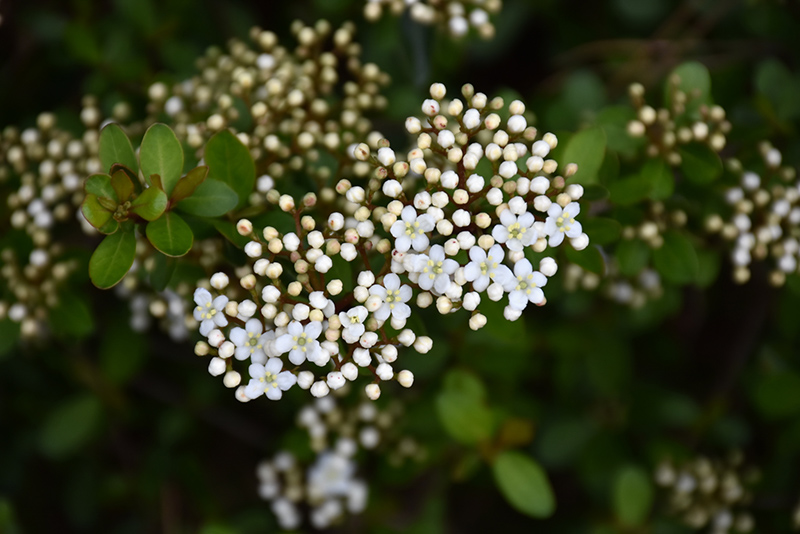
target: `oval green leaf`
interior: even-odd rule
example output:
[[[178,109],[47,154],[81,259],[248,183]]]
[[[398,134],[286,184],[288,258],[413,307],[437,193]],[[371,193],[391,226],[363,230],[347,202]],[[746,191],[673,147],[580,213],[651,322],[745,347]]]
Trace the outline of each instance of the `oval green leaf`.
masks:
[[[546,518],[553,514],[556,505],[554,495],[546,474],[539,464],[524,454],[514,451],[506,451],[499,454],[495,459],[492,468],[495,481],[505,498],[515,509],[524,514],[537,518]]]
[[[570,246],[565,247],[566,255],[569,261],[580,266],[586,270],[602,276],[605,272],[605,262],[598,248],[594,246],[589,246],[579,252]]]
[[[681,157],[680,169],[688,181],[698,185],[705,186],[717,179],[722,174],[723,168],[720,157],[707,146],[697,143],[693,143],[679,149],[679,153]]]
[[[617,247],[615,253],[617,260],[620,273],[624,276],[634,276],[639,274],[646,266],[650,258],[650,248],[646,243],[638,239],[627,239],[621,241]]]
[[[115,123],[110,123],[103,128],[100,134],[99,141],[99,155],[103,169],[109,172],[114,164],[121,164],[133,171],[134,174],[138,174],[138,166],[136,156],[130,140],[119,125]]]
[[[81,206],[81,212],[86,220],[94,227],[98,229],[102,228],[112,217],[112,212],[111,212],[101,205],[96,195],[90,193],[86,195]]]
[[[134,192],[134,185],[127,173],[118,167],[117,171],[111,175],[111,185],[117,195],[119,203],[123,203],[127,201]]]
[[[223,215],[236,207],[239,201],[237,194],[224,182],[213,180],[207,180],[198,186],[192,195],[178,203],[177,208],[186,213],[193,215],[205,217],[217,217]]]
[[[159,218],[165,211],[168,203],[167,196],[163,191],[155,187],[149,187],[142,192],[131,204],[133,212],[148,221],[153,221]]]
[[[62,458],[76,451],[89,440],[97,427],[102,413],[102,408],[99,402],[94,396],[84,395],[67,402],[60,404],[47,416],[39,433],[39,450],[50,458]]]
[[[565,164],[574,163],[578,164],[578,170],[570,179],[570,183],[591,184],[598,182],[598,173],[605,157],[606,137],[602,127],[593,127],[579,132],[570,138],[560,160]]]
[[[84,185],[84,189],[87,194],[93,194],[98,197],[102,197],[110,199],[117,203],[119,199],[111,183],[111,176],[106,174],[93,174],[87,178]]]
[[[602,245],[607,245],[616,242],[620,237],[622,228],[619,222],[614,219],[605,217],[594,217],[582,221],[583,231],[589,236],[591,244]]]
[[[690,61],[677,66],[666,80],[666,88],[665,92],[666,98],[665,107],[671,107],[672,96],[676,89],[686,93],[688,98],[686,104],[686,113],[692,115],[696,115],[701,105],[711,104],[711,77],[707,68],[702,64],[696,61]]]
[[[89,263],[89,274],[94,285],[101,289],[108,289],[120,282],[132,265],[135,257],[136,239],[132,231],[119,231],[105,238],[94,252]]]
[[[227,184],[237,195],[239,200],[238,205],[243,206],[252,191],[255,183],[255,164],[247,147],[229,130],[222,130],[213,136],[206,145],[204,155],[205,162],[209,168],[209,177]]]
[[[177,183],[169,199],[174,204],[191,196],[195,191],[205,180],[208,174],[208,167],[204,166],[200,166],[191,170],[183,177]]]
[[[163,184],[165,193],[169,196],[181,176],[184,162],[184,156],[182,146],[173,131],[164,124],[158,123],[151,126],[145,133],[140,150],[140,159],[142,172],[148,181],[153,174],[159,175]]]
[[[448,434],[458,441],[467,444],[474,444],[490,439],[494,430],[494,420],[492,412],[485,404],[485,386],[477,377],[465,371],[459,370],[454,370],[449,372],[445,378],[442,390],[436,397],[436,408],[441,422]]]
[[[613,496],[613,503],[616,516],[620,523],[627,526],[638,526],[643,524],[649,515],[653,500],[653,488],[648,474],[643,470],[635,466],[626,466],[619,470],[615,478]]]
[[[146,228],[146,234],[148,239],[155,248],[167,256],[182,256],[189,252],[193,243],[193,235],[191,230],[187,223],[178,215],[172,212],[167,212],[160,218],[148,224]]]

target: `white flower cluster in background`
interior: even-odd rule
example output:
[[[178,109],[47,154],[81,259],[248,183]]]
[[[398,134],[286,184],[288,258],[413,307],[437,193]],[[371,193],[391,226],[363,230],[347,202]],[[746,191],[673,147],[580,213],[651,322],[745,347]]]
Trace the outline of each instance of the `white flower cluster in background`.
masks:
[[[706,529],[711,534],[746,533],[755,531],[755,523],[752,513],[748,510],[753,498],[750,488],[760,477],[757,471],[744,465],[741,453],[735,452],[723,459],[711,459],[700,456],[678,467],[669,461],[664,461],[657,467],[654,478],[656,483],[669,492],[669,507],[672,514],[680,518],[684,524],[694,529]]]
[[[372,169],[371,177],[361,186],[343,178],[335,186],[335,203],[322,203],[310,192],[299,201],[272,188],[267,197],[294,220],[293,231],[281,232],[271,225],[257,231],[249,219],[240,220],[236,229],[251,240],[243,249],[252,262],[252,271],[239,277],[238,283],[250,297],[233,301],[227,274],[216,273],[209,282],[214,294],[202,286],[196,290],[194,316],[206,341],[197,344],[196,353],[213,355],[208,370],[237,392],[237,398],[244,401],[263,396],[275,401],[295,385],[321,398],[361,377],[367,378],[366,396],[374,400],[381,395],[381,382],[394,381],[407,388],[415,381],[412,372],[399,366],[399,357],[407,346],[424,355],[432,349],[432,340],[412,321],[415,313],[432,306],[443,316],[463,309],[469,313],[468,325],[475,331],[485,326],[488,318],[479,311],[482,300],[505,302],[504,318],[516,321],[530,304],[544,306],[546,280],[557,272],[557,263],[546,251],[563,244],[581,250],[590,241],[579,223],[581,186],[565,184],[578,167],[566,164],[561,177],[558,162],[547,157],[558,141],[550,132],[537,140],[537,129],[528,126],[523,102],[510,102],[507,122],[496,113],[506,106],[501,98],[491,100],[468,85],[462,89],[463,99],[446,100],[443,84],[432,84],[431,97],[423,103],[424,120],[412,117],[405,122],[408,132],[417,136],[416,145],[403,161],[383,139],[374,153],[365,143],[352,147],[353,158]]]
[[[798,265],[800,258],[800,183],[793,168],[781,166],[782,156],[778,150],[765,142],[758,147],[764,163],[764,172],[758,173],[743,169],[739,160],[728,160],[728,168],[741,176],[739,185],[725,190],[725,200],[733,209],[727,221],[718,215],[711,215],[706,221],[706,229],[713,233],[719,232],[725,240],[732,241],[731,261],[734,266],[734,280],[740,284],[750,279],[750,264],[754,261],[769,260],[771,270],[769,280],[773,286],[782,286],[787,275],[800,272]]]
[[[270,502],[281,528],[296,529],[302,524],[302,512],[307,509],[309,522],[316,529],[326,528],[344,520],[348,514],[361,513],[367,505],[368,487],[364,480],[356,477],[356,458],[360,450],[372,451],[379,447],[391,451],[390,458],[403,459],[418,457],[420,449],[412,439],[402,438],[398,444],[392,431],[400,408],[379,410],[374,403],[366,401],[349,408],[342,406],[330,395],[316,400],[299,411],[297,424],[307,431],[311,448],[317,454],[311,465],[304,465],[289,451],[280,451],[272,459],[261,462],[256,471],[259,483],[258,492],[261,498]]]
[[[482,39],[492,39],[495,34],[495,28],[490,19],[490,15],[498,13],[502,7],[502,0],[367,0],[364,9],[364,17],[370,21],[376,21],[387,11],[396,16],[407,11],[412,20],[424,25],[436,25],[447,30],[450,35],[456,38],[464,37],[470,29],[474,29]]]

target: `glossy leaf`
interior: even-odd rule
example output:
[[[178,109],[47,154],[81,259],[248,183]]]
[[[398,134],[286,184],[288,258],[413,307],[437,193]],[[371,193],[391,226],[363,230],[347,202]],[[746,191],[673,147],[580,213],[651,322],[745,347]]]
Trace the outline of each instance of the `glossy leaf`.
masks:
[[[194,168],[178,181],[169,199],[174,204],[191,196],[195,191],[205,180],[208,174],[208,167],[204,166]]]
[[[38,439],[39,447],[42,453],[51,458],[63,458],[78,450],[89,440],[96,429],[102,414],[102,408],[100,403],[94,396],[84,395],[74,399],[54,405],[53,409],[46,417],[39,433]]]
[[[131,169],[126,166],[119,164],[114,164],[111,168],[110,173],[112,176],[118,172],[122,172],[126,174],[131,181],[134,187],[134,191],[138,193],[142,190],[141,182],[138,176],[138,173],[134,173]]]
[[[578,170],[570,179],[570,183],[591,184],[596,183],[598,179],[598,174],[605,156],[606,142],[606,135],[601,127],[592,127],[579,132],[570,138],[560,160],[564,165],[575,162],[578,166]]]
[[[620,273],[624,276],[634,276],[640,273],[645,267],[649,261],[651,252],[649,246],[644,242],[638,239],[625,239],[620,242],[616,249],[616,256]]]
[[[89,274],[94,285],[101,289],[108,289],[120,282],[132,265],[135,257],[136,239],[133,231],[119,231],[104,238],[93,254],[89,263]]]
[[[157,219],[163,214],[166,209],[168,201],[165,193],[161,190],[155,187],[147,188],[135,199],[131,202],[132,211],[147,221],[153,221]]]
[[[178,203],[177,207],[181,210],[187,213],[198,216],[207,217],[217,217],[223,215],[236,207],[238,203],[238,198],[235,192],[224,182],[213,180],[207,180],[200,184],[191,196]]]
[[[655,200],[661,200],[669,198],[673,194],[675,185],[673,172],[669,166],[660,158],[650,158],[644,164],[640,173],[641,177],[651,185],[649,196]]]
[[[113,165],[117,163],[123,165],[131,170],[136,174],[138,173],[138,166],[136,156],[130,140],[119,125],[115,123],[110,123],[104,127],[100,133],[99,142],[99,155],[102,167],[105,171],[110,171]]]
[[[642,177],[637,175],[619,180],[609,185],[608,189],[611,201],[616,204],[625,206],[634,204],[646,198],[650,195],[652,187],[651,183]]]
[[[111,177],[111,184],[117,196],[119,204],[127,201],[134,192],[134,186],[129,176],[123,170],[117,170]]]
[[[697,113],[701,105],[707,104],[711,104],[711,77],[709,71],[703,64],[696,61],[690,61],[681,64],[674,69],[666,81],[666,93],[667,98],[666,107],[670,107],[669,102],[676,89],[687,94],[686,111],[688,114],[693,115]],[[677,85],[673,83],[675,80],[679,81]]]
[[[695,184],[704,186],[716,180],[722,173],[723,168],[720,157],[705,145],[694,143],[678,149],[681,159],[680,168],[686,179]]]
[[[151,126],[145,133],[140,150],[140,159],[142,172],[147,179],[156,174],[160,176],[164,190],[169,196],[182,174],[184,159],[182,146],[172,130],[164,124],[158,123]]]
[[[627,526],[638,526],[644,524],[650,512],[653,501],[653,486],[647,472],[635,466],[627,466],[620,469],[615,477],[613,495],[613,505],[616,516],[620,523]]]
[[[108,210],[100,204],[98,197],[94,194],[88,193],[84,199],[81,206],[81,212],[86,220],[93,226],[98,229],[102,228],[112,217],[112,212]]]
[[[669,232],[664,235],[664,242],[661,247],[653,251],[653,259],[654,265],[664,279],[676,284],[691,284],[697,280],[699,266],[696,252],[690,241],[682,234],[675,232]]]
[[[494,428],[494,420],[492,412],[486,405],[484,400],[485,392],[483,386],[478,379],[457,370],[448,373],[444,386],[436,398],[436,409],[442,424],[449,435],[461,443],[474,444],[485,441],[491,438]]]
[[[93,194],[99,197],[109,198],[117,203],[119,199],[111,183],[111,176],[106,174],[93,174],[88,177],[85,182],[84,189],[87,194]]]
[[[610,244],[619,240],[621,233],[621,226],[619,222],[612,218],[600,217],[594,217],[582,221],[583,231],[589,236],[591,244],[600,245],[605,245]]]
[[[252,191],[255,183],[255,165],[248,149],[230,130],[222,130],[213,136],[206,145],[204,155],[205,162],[209,168],[209,177],[214,180],[218,180],[224,182],[237,194],[239,201],[237,205],[242,206]]]
[[[150,280],[151,284],[156,291],[163,291],[168,286],[177,265],[177,261],[175,258],[161,254],[156,254],[154,260],[152,269],[150,272]]]
[[[499,454],[491,465],[495,481],[505,498],[515,509],[524,514],[537,518],[546,518],[553,514],[556,506],[555,499],[551,486],[545,472],[539,464],[531,458],[519,452],[513,451],[506,451]]]
[[[193,235],[191,230],[187,223],[178,215],[172,212],[167,212],[160,218],[148,224],[146,228],[146,234],[148,239],[155,248],[164,254],[170,256],[182,256],[189,252],[193,243]]]

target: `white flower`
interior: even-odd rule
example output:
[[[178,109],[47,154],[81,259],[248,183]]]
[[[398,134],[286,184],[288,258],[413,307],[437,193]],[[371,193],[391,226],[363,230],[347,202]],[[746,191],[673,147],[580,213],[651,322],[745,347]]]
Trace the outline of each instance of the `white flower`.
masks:
[[[446,259],[444,248],[440,245],[433,245],[430,250],[429,255],[418,255],[415,259],[414,271],[420,273],[418,283],[421,289],[428,291],[432,288],[437,292],[441,294],[447,290],[452,282],[450,276],[458,269],[459,265],[457,262],[451,259]]]
[[[250,319],[245,323],[245,328],[235,327],[231,330],[230,337],[231,341],[236,345],[234,355],[237,360],[244,360],[250,357],[255,362],[260,359],[265,355],[264,349],[268,341],[275,336],[272,331],[263,334],[263,326],[260,320],[256,319]]]
[[[512,278],[510,283],[505,288],[510,291],[509,296],[509,306],[515,310],[523,311],[529,302],[537,304],[543,301],[544,295],[541,288],[547,284],[547,279],[543,274],[538,271],[534,271],[530,262],[526,259],[522,259],[514,265],[514,274],[516,279]]]
[[[224,309],[228,302],[227,296],[220,296],[212,300],[212,296],[210,292],[203,288],[197,288],[194,293],[194,300],[197,305],[193,313],[194,319],[200,322],[200,326],[199,330],[202,336],[207,336],[215,327],[227,327],[228,321],[224,314]]]
[[[373,314],[376,319],[380,321],[384,321],[388,319],[390,315],[397,319],[407,319],[411,314],[411,309],[406,303],[412,298],[412,289],[407,285],[400,285],[400,279],[395,273],[388,273],[383,280],[383,286],[377,284],[370,287],[369,294],[379,296],[383,303]]]
[[[344,329],[344,334],[355,342],[365,331],[364,321],[367,318],[368,312],[367,308],[363,306],[356,306],[345,312],[344,311],[339,313],[340,320]]]
[[[280,355],[289,352],[289,358],[290,362],[296,365],[301,365],[307,358],[310,362],[316,360],[318,353],[321,349],[320,344],[317,340],[322,331],[322,323],[318,321],[312,321],[304,327],[298,321],[291,321],[287,328],[287,333],[277,338],[274,344],[275,351]]]
[[[245,394],[249,399],[254,399],[264,394],[271,400],[279,400],[282,396],[282,392],[288,390],[295,384],[297,380],[294,374],[289,371],[280,372],[284,363],[278,358],[269,358],[264,366],[258,363],[250,365],[249,370],[251,378],[245,390]]]
[[[492,237],[499,243],[505,243],[508,249],[514,251],[522,251],[524,247],[532,244],[537,240],[538,234],[533,227],[535,220],[534,216],[528,212],[515,216],[510,209],[506,209],[500,215],[500,223],[493,228]]]
[[[395,248],[402,252],[406,252],[412,247],[417,251],[421,251],[428,247],[429,241],[428,236],[424,233],[432,231],[435,225],[433,220],[430,215],[424,214],[418,216],[414,206],[406,206],[401,213],[401,220],[396,221],[391,228],[391,233],[396,239]]]
[[[565,236],[572,238],[578,237],[582,232],[582,225],[574,219],[580,213],[580,206],[577,202],[572,202],[562,209],[558,204],[552,204],[548,210],[548,217],[545,223],[545,232],[549,237],[548,245],[554,247],[561,244]]]
[[[483,292],[489,286],[491,282],[495,281],[502,285],[506,284],[508,280],[513,279],[512,273],[510,269],[501,263],[504,258],[503,248],[499,245],[495,244],[490,249],[488,253],[478,246],[473,246],[469,251],[469,256],[472,261],[464,267],[464,275],[467,281],[472,282],[474,291]]]

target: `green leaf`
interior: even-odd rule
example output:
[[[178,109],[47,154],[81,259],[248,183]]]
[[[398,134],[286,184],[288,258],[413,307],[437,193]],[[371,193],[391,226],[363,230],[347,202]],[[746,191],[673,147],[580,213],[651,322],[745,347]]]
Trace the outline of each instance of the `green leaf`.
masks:
[[[166,209],[168,201],[166,193],[156,187],[152,187],[147,188],[131,203],[132,211],[141,217],[148,221],[153,221],[157,219],[163,214]]]
[[[94,194],[89,193],[86,196],[81,206],[81,212],[86,220],[93,226],[98,229],[100,229],[109,222],[112,217],[112,212],[108,210],[100,204],[98,197]]]
[[[238,196],[238,206],[244,205],[253,189],[255,182],[255,164],[246,146],[229,130],[222,130],[213,136],[206,145],[204,155],[205,162],[209,168],[209,177],[214,180],[218,180],[227,184]]]
[[[627,526],[639,526],[645,522],[650,512],[653,501],[653,487],[647,472],[636,466],[625,466],[617,472],[614,483],[613,502],[615,514],[620,523]]]
[[[721,176],[723,169],[722,163],[720,157],[707,146],[698,143],[694,143],[680,148],[679,153],[681,157],[681,161],[680,168],[686,179],[695,184],[704,186],[709,184]]]
[[[99,155],[103,170],[111,171],[113,164],[119,164],[123,165],[132,171],[134,175],[138,174],[138,166],[136,156],[130,140],[119,125],[115,123],[110,123],[104,127],[100,133],[99,142]]]
[[[15,346],[20,336],[20,327],[19,323],[14,322],[9,319],[0,320],[0,360],[5,356],[10,353]]]
[[[572,183],[592,184],[597,182],[597,176],[605,156],[606,142],[606,135],[601,127],[593,127],[579,132],[570,138],[560,160],[563,164],[576,163],[578,167],[577,173],[568,180]]]
[[[93,253],[89,263],[89,275],[94,285],[101,289],[108,289],[120,282],[132,265],[135,257],[136,239],[133,231],[119,231],[105,238]]]
[[[150,278],[151,284],[156,291],[162,291],[166,288],[170,281],[177,265],[177,262],[175,258],[161,254],[156,254],[154,264],[150,274]]]
[[[622,240],[617,247],[615,253],[617,259],[620,275],[631,277],[639,274],[648,263],[650,256],[650,248],[646,243],[638,239],[631,239],[627,240]]]
[[[603,200],[609,197],[609,193],[607,188],[600,184],[591,184],[584,187],[584,193],[582,199],[584,201],[592,201]]]
[[[495,459],[492,468],[495,481],[505,498],[515,509],[524,514],[537,518],[545,518],[551,516],[555,510],[555,497],[545,472],[540,465],[531,458],[519,452],[513,451],[506,451],[499,454]]]
[[[449,372],[445,380],[444,386],[436,398],[436,409],[442,424],[449,435],[458,441],[467,444],[473,444],[485,441],[491,438],[494,428],[494,420],[492,412],[484,403],[485,389],[482,384],[477,378],[463,371],[456,370]]]
[[[102,413],[102,408],[98,400],[94,396],[84,395],[66,402],[57,404],[54,410],[47,416],[39,433],[38,441],[41,452],[50,458],[59,459],[78,451],[91,437],[99,424]]]
[[[195,191],[205,180],[208,174],[208,167],[204,166],[200,166],[192,169],[183,177],[177,183],[170,197],[170,201],[174,204],[191,196]]]
[[[146,235],[149,240],[157,250],[169,256],[182,256],[189,252],[193,243],[193,235],[191,230],[187,223],[178,215],[172,212],[167,212],[160,218],[148,224],[146,228]]]
[[[134,187],[134,191],[138,193],[142,190],[140,179],[139,181],[138,173],[134,173],[131,169],[126,166],[119,164],[114,164],[111,168],[110,173],[112,176],[118,172],[123,172],[127,175]]]
[[[644,164],[641,171],[641,177],[646,181],[651,184],[651,189],[649,195],[651,199],[658,200],[668,199],[674,193],[674,177],[671,169],[661,158],[650,158]]]
[[[141,169],[146,179],[150,179],[151,175],[159,175],[163,184],[163,188],[169,197],[182,174],[184,159],[183,149],[173,131],[164,124],[158,123],[151,126],[146,132],[142,141],[140,152]]]
[[[235,192],[224,182],[213,180],[206,180],[198,186],[191,196],[178,203],[177,208],[189,214],[205,217],[217,217],[225,214],[236,207],[239,201]]]
[[[620,239],[621,231],[621,226],[619,222],[614,219],[601,217],[594,217],[582,221],[583,231],[590,237],[590,243],[597,245],[607,245],[615,242]]]
[[[133,331],[129,325],[127,314],[114,312],[106,327],[102,329],[103,335],[99,345],[99,365],[104,377],[116,384],[124,384],[135,375],[147,359],[148,337]]]
[[[570,246],[565,247],[566,255],[569,261],[578,265],[584,269],[599,275],[603,275],[605,271],[605,262],[597,247],[593,246],[589,246],[579,252]]]
[[[711,104],[711,77],[707,68],[702,64],[696,61],[688,61],[675,68],[667,79],[665,92],[666,98],[665,107],[669,108],[672,97],[676,89],[686,93],[687,97],[686,108],[686,113],[692,116],[697,115],[699,108],[703,105]]]
[[[653,259],[654,265],[664,279],[675,284],[691,284],[696,282],[699,270],[697,254],[690,241],[683,235],[674,231],[664,234],[664,242],[661,247],[653,251]]]
[[[49,317],[49,323],[55,334],[64,337],[79,338],[84,338],[91,334],[94,330],[94,323],[93,316],[85,297],[69,292],[59,296],[58,304],[50,310]]]
[[[134,187],[133,183],[127,174],[121,170],[117,170],[111,177],[111,184],[117,195],[120,204],[126,202],[134,192]]]
[[[777,118],[783,121],[788,121],[800,116],[800,99],[796,98],[800,90],[800,77],[793,75],[778,59],[769,59],[759,64],[755,76],[755,81],[758,91],[765,96],[771,105]]]
[[[84,189],[87,194],[93,194],[99,197],[107,198],[112,200],[116,203],[118,203],[119,199],[111,183],[111,176],[104,174],[93,174],[88,177],[85,182]]]
[[[631,205],[637,203],[646,198],[651,194],[652,184],[641,176],[632,176],[617,181],[609,185],[608,189],[611,201],[618,205]]]

